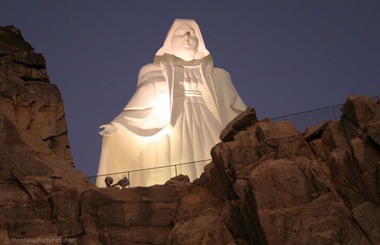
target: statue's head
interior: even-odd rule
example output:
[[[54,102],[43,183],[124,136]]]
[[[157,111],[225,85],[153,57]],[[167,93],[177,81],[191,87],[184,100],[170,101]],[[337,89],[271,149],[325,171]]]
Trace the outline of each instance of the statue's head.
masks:
[[[190,19],[176,19],[170,29],[163,46],[156,54],[156,56],[161,56],[165,54],[170,54],[180,58],[186,61],[190,61],[196,59],[201,59],[209,55],[209,52],[206,48],[199,27],[195,21]]]
[[[182,25],[177,28],[171,38],[171,50],[172,54],[182,59],[187,61],[189,60],[193,60],[197,51],[198,47],[199,40],[198,39],[193,28],[188,25],[187,23],[183,23]]]

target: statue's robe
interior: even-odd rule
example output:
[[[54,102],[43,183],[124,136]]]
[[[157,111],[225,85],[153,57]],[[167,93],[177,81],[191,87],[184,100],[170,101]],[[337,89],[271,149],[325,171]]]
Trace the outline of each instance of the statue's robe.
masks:
[[[235,117],[247,108],[233,86],[229,73],[221,69],[213,67],[212,58],[208,56],[202,59],[186,62],[171,55],[165,54],[164,56],[156,57],[155,62],[142,67],[139,73],[136,92],[124,109],[111,123],[117,128],[116,132],[103,137],[102,148],[97,181],[97,186],[105,186],[104,181],[107,173],[117,181],[126,175],[130,180],[131,186],[144,186],[163,183],[175,175],[180,174],[188,175],[191,180],[200,176],[205,164],[209,162],[211,149],[219,140],[220,131]],[[175,164],[192,163],[174,166]],[[197,89],[192,90],[192,86]],[[164,167],[170,165],[174,167]],[[142,171],[135,170],[147,169]]]

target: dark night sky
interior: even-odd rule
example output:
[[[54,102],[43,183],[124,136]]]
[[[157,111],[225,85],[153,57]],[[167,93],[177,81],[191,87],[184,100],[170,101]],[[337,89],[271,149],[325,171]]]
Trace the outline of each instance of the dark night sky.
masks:
[[[102,139],[98,134],[99,126],[112,120],[123,108],[135,91],[138,71],[144,65],[153,61],[154,55],[161,46],[172,23],[175,18],[195,19],[200,27],[207,47],[213,57],[215,66],[223,68],[231,73],[234,85],[247,105],[256,108],[259,118],[274,117],[341,103],[351,94],[376,96],[380,91],[380,1],[353,0],[287,1],[280,0],[244,1],[218,1],[214,0],[200,1],[175,1],[163,0],[115,1],[85,0],[81,1],[27,0],[1,0],[0,5],[0,27],[11,24],[21,30],[25,39],[35,48],[36,52],[43,53],[47,61],[47,68],[52,83],[57,84],[63,96],[71,146],[77,168],[89,175],[96,175]]]

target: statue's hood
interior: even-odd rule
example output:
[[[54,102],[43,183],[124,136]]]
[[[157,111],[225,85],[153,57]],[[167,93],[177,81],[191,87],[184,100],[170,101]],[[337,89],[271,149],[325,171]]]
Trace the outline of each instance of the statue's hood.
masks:
[[[194,29],[196,37],[198,38],[198,49],[196,54],[195,55],[195,59],[202,59],[210,55],[209,51],[206,49],[204,41],[199,27],[195,20],[191,19],[175,19],[168,33],[164,43],[162,47],[160,48],[156,54],[156,59],[158,55],[159,56],[163,56],[165,54],[173,54],[171,47],[171,41],[172,37],[177,29],[183,24],[187,24],[188,25],[192,28]]]

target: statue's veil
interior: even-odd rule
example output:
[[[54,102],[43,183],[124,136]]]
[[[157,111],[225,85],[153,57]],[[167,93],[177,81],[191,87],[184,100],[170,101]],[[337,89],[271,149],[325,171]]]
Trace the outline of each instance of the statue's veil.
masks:
[[[171,39],[174,34],[175,30],[183,24],[185,23],[194,29],[196,37],[197,37],[199,42],[198,47],[197,53],[195,55],[195,59],[202,59],[211,54],[209,52],[206,48],[205,45],[200,29],[198,25],[194,20],[190,19],[175,19],[168,33],[164,43],[162,47],[160,48],[156,54],[156,58],[158,56],[162,56],[165,54],[173,54],[171,50]]]

